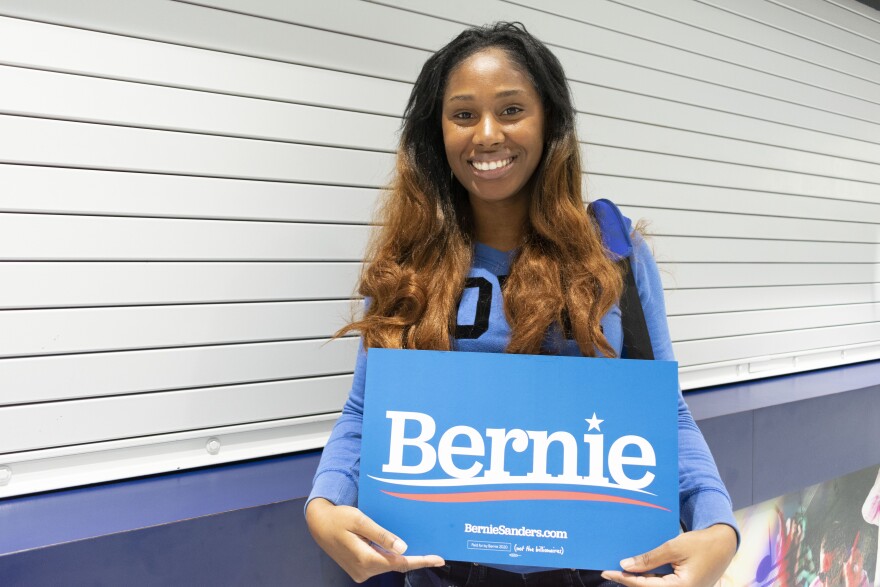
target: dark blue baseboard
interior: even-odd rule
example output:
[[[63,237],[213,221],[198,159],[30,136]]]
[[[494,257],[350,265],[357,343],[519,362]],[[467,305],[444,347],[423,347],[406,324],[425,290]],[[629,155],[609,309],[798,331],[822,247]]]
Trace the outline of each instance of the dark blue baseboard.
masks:
[[[880,361],[705,390],[685,396],[715,457],[721,475],[732,497],[736,510],[880,463]]]
[[[356,584],[318,548],[307,531],[302,514],[305,497],[281,502],[247,508],[36,549],[0,557],[0,583],[5,587],[55,587],[98,586],[150,587],[161,586],[215,587],[236,586],[347,586]],[[388,576],[375,579],[366,585],[374,587],[400,587],[403,578]]]
[[[9,553],[205,516],[304,497],[309,493],[312,478],[320,456],[320,450],[311,452],[167,474],[14,498],[0,500],[0,555]]]
[[[321,452],[305,453],[17,498],[0,501],[0,583],[3,587],[152,586],[345,586],[356,585],[313,541],[304,522],[303,508]],[[403,577],[394,573],[364,583],[369,587],[400,587]]]

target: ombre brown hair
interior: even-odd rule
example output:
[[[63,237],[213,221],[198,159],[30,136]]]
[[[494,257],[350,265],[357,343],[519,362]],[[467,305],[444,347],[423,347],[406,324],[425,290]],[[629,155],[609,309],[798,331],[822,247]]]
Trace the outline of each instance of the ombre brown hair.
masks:
[[[365,347],[451,350],[458,306],[473,257],[473,219],[466,190],[452,175],[445,153],[441,125],[442,99],[451,71],[466,58],[486,48],[501,48],[528,76],[541,98],[545,116],[545,140],[542,158],[535,172],[526,227],[503,291],[505,313],[512,332],[506,352],[533,354],[554,351],[544,347],[549,329],[554,325],[570,327],[570,334],[584,356],[616,355],[600,328],[600,320],[621,297],[622,273],[604,248],[597,226],[583,204],[580,152],[576,132],[576,115],[562,66],[546,46],[528,33],[520,23],[502,23],[467,29],[428,59],[416,81],[405,110],[394,178],[386,191],[360,280],[359,293],[369,299],[364,316],[341,329],[337,335],[359,330]]]

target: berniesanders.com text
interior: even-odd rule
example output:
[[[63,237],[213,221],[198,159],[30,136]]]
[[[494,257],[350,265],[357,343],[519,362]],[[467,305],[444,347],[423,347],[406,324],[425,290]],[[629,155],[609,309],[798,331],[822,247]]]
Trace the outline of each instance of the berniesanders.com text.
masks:
[[[465,523],[464,533],[477,534],[527,537],[568,539],[567,531],[561,530],[542,530],[523,527],[508,527],[504,525],[477,525]]]

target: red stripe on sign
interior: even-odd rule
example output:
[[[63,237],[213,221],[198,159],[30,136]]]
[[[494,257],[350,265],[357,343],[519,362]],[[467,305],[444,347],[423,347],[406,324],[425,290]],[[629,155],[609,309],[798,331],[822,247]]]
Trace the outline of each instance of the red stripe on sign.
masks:
[[[480,492],[438,493],[425,494],[413,493],[401,493],[382,490],[385,494],[395,497],[410,500],[429,502],[461,503],[470,502],[541,500],[595,501],[626,504],[652,508],[667,511],[671,511],[661,506],[647,502],[624,497],[584,492],[553,490],[509,490]]]

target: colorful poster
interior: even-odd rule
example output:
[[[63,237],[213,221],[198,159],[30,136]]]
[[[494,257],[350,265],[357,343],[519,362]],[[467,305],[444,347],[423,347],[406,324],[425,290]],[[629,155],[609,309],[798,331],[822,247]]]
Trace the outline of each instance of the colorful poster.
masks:
[[[801,491],[776,498],[736,512],[742,538],[739,551],[717,587],[880,587],[880,574],[878,570],[878,525],[880,521],[880,467],[870,467],[843,477],[809,487]]]
[[[618,569],[620,559],[648,550],[679,534],[677,451],[677,366],[675,362],[614,360],[565,357],[371,349],[367,373],[359,508],[409,543],[408,554],[438,554],[450,560],[555,568]]]

